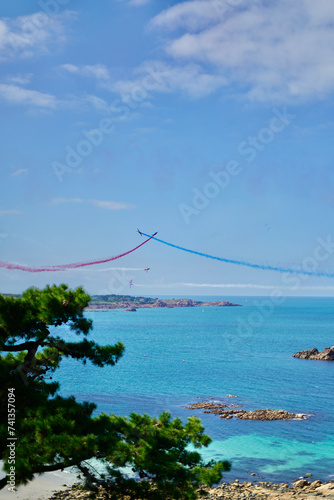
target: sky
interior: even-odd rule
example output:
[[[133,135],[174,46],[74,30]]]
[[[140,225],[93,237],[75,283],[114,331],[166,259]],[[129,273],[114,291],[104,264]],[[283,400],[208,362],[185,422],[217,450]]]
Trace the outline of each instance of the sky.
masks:
[[[3,0],[0,7],[0,135],[1,139],[0,228],[0,260],[32,266],[56,265],[105,258],[125,252],[144,242],[137,229],[176,245],[221,258],[321,273],[334,273],[333,195],[334,121],[334,4],[332,0],[280,0],[195,0],[181,1],[139,0]],[[235,265],[195,255],[151,240],[133,253],[109,263],[73,270],[37,273],[0,268],[0,293],[19,293],[31,286],[66,283],[71,287],[82,286],[91,294],[171,295],[175,296],[216,295],[225,298],[236,295],[281,295],[334,296],[334,278],[289,274]]]

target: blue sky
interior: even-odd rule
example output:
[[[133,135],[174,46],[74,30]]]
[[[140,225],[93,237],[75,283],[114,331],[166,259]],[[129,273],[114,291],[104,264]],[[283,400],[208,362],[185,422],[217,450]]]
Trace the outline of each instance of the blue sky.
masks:
[[[1,121],[0,260],[36,266],[62,264],[112,256],[133,248],[142,241],[135,229],[150,233],[158,231],[159,238],[197,251],[231,259],[332,272],[334,268],[332,223],[334,205],[333,180],[334,3],[330,0],[283,0],[279,2],[234,0],[198,0],[181,2],[138,0],[51,0],[3,2],[0,9],[0,99]],[[275,290],[288,295],[333,295],[334,280],[315,277],[289,279],[283,274],[234,266],[195,256],[151,241],[136,252],[112,263],[76,271],[34,274],[0,269],[1,292],[22,292],[26,287],[65,282],[72,286],[82,285],[91,293],[126,293],[152,295],[268,295]],[[129,290],[127,280],[132,279],[136,286]]]

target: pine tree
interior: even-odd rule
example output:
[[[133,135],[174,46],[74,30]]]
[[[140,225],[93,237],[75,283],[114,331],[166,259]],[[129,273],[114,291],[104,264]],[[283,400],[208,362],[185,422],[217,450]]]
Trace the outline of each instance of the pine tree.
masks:
[[[196,489],[203,484],[210,485],[220,481],[223,471],[230,468],[229,462],[214,462],[204,463],[199,453],[189,448],[190,443],[193,449],[209,445],[211,439],[204,434],[204,429],[199,419],[190,416],[186,424],[165,412],[158,418],[132,413],[128,418],[104,414],[92,417],[96,406],[90,402],[78,403],[74,397],[65,398],[59,395],[59,383],[50,381],[52,373],[58,368],[63,357],[70,357],[84,363],[88,361],[99,367],[115,364],[123,354],[125,348],[121,342],[114,345],[102,346],[87,338],[92,329],[92,321],[84,318],[84,310],[91,298],[81,288],[71,291],[66,285],[54,286],[40,290],[32,287],[18,297],[0,295],[0,454],[7,476],[0,481],[0,488],[27,483],[37,474],[72,466],[86,478],[86,483],[92,490],[99,484],[104,483],[114,498],[120,498],[127,494],[129,498],[158,499],[189,499],[196,498]],[[69,341],[57,333],[57,327],[67,324],[78,336],[78,342]],[[94,457],[103,463],[107,471],[105,475],[98,474],[86,461]],[[135,480],[125,476],[119,468],[130,466],[136,475]]]

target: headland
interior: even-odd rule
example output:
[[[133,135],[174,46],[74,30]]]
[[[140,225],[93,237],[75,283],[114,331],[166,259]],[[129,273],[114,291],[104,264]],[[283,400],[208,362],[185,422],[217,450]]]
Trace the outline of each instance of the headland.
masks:
[[[133,311],[138,308],[164,308],[187,307],[234,307],[239,307],[242,305],[232,303],[228,301],[202,301],[185,298],[180,298],[164,299],[145,297],[137,297],[129,295],[117,295],[114,294],[110,295],[92,295],[92,299],[87,309],[89,310],[104,309],[125,309]]]

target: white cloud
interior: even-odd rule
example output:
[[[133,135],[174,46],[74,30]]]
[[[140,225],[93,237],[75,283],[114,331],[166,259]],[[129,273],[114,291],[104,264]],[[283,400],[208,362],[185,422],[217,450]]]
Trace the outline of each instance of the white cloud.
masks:
[[[232,8],[231,2],[220,0],[196,0],[179,3],[165,10],[152,19],[150,26],[160,30],[164,29],[170,31],[177,30],[175,36],[171,33],[164,46],[165,53],[173,60],[175,70],[182,65],[196,64],[200,66],[198,73],[205,72],[205,78],[215,82],[214,91],[222,78],[220,85],[229,84],[247,94],[250,99],[261,100],[318,99],[334,91],[334,29],[334,2],[330,0],[293,0],[282,0],[278,2],[269,2],[262,0],[247,3],[241,0],[235,2],[236,8]],[[180,87],[185,84],[181,80]]]
[[[201,65],[192,63],[184,65],[175,66],[162,61],[147,61],[134,70],[132,79],[112,81],[107,68],[103,65],[87,66],[79,66],[68,63],[61,66],[60,68],[72,74],[83,76],[94,76],[98,81],[101,88],[107,89],[120,95],[124,103],[135,101],[139,106],[149,105],[147,100],[153,92],[169,92],[180,89],[192,97],[199,97],[209,94],[214,91],[227,81],[223,76],[211,74],[202,69]],[[80,98],[74,98],[73,102],[80,101],[93,105],[96,109],[110,112],[110,105],[102,99],[93,95],[87,95]]]
[[[295,291],[293,286],[270,285],[254,284],[224,284],[193,283],[184,283],[173,283],[162,286],[169,287],[180,287],[203,288],[209,288],[228,289],[232,288],[239,289],[249,289],[278,290]],[[330,285],[326,285],[322,286],[320,285],[318,286],[309,286],[299,287],[298,291],[308,290],[329,291],[334,290],[334,286]],[[139,286],[144,286],[142,285],[136,285]]]
[[[145,5],[147,5],[152,0],[130,0],[126,3],[128,3],[128,5],[138,7]],[[119,0],[118,1],[122,2],[125,0]]]
[[[13,176],[20,176],[24,175],[28,173],[28,170],[26,169],[19,169],[15,171],[10,175]]]
[[[4,84],[0,84],[0,97],[7,102],[13,104],[32,105],[41,108],[45,108],[54,109],[56,106],[56,99],[53,95],[23,88],[16,85]]]
[[[134,208],[134,205],[126,203],[121,203],[119,202],[109,201],[89,200],[89,203],[91,203],[95,206],[106,209],[113,210],[118,210]]]
[[[74,103],[77,99],[77,101],[81,101],[87,104],[88,104],[92,105],[94,109],[108,113],[110,110],[110,105],[103,99],[91,94],[87,94],[81,98],[74,99]]]
[[[79,66],[72,64],[68,63],[60,66],[60,68],[68,72],[73,74],[77,74],[81,76],[88,76],[88,77],[92,76],[99,80],[108,80],[110,78],[108,69],[103,64],[91,65],[87,65]]]
[[[5,77],[6,84],[7,83],[11,83],[23,85],[29,84],[31,80],[33,75],[32,73],[28,73],[24,74],[14,75],[9,75]]]
[[[250,284],[219,284],[197,283],[177,283],[177,285],[182,286],[190,287],[203,288],[209,287],[210,288],[242,288],[263,289],[267,289],[271,290],[283,287],[276,285],[272,285]],[[289,289],[289,287],[286,288]]]
[[[165,89],[171,90],[180,89],[192,97],[198,98],[210,94],[226,83],[226,78],[222,75],[216,75],[208,72],[199,65],[190,63],[184,66],[183,65],[171,66],[166,66],[164,74],[165,82]]]
[[[104,113],[110,113],[110,105],[104,100],[92,94],[86,94],[81,96],[69,95],[62,99],[58,99],[54,95],[30,89],[24,88],[18,85],[0,83],[0,99],[2,98],[8,104],[29,106],[33,108],[48,110],[76,108],[83,108],[84,106],[88,106],[98,111],[102,111]]]
[[[206,72],[199,64],[192,63],[183,65],[174,65],[157,61],[148,61],[134,71],[136,75],[132,80],[121,80],[108,85],[108,89],[121,94],[123,102],[127,102],[127,98],[132,101],[141,102],[150,97],[153,92],[161,92],[165,93],[177,90],[181,90],[192,97],[201,97],[210,94],[226,82],[226,78],[220,75],[217,75]]]
[[[292,286],[271,285],[249,284],[203,284],[185,283],[181,283],[178,285],[201,288],[203,287],[216,288],[225,288],[248,289],[252,289],[275,290],[284,290],[288,291],[290,290],[295,291],[295,288]],[[321,290],[325,291],[334,290],[334,286],[328,286],[309,286],[299,287],[297,291],[310,290]]]
[[[0,215],[18,215],[22,214],[22,212],[18,210],[10,209],[8,210],[0,210]]]
[[[196,0],[194,1],[182,2],[166,9],[152,19],[150,23],[150,27],[155,29],[174,30],[181,28],[192,31],[196,31],[205,27],[209,24],[217,21],[217,13],[216,2],[209,0]]]
[[[80,68],[78,66],[68,63],[60,66],[60,68],[69,72],[69,73],[73,73],[76,74],[80,73]]]
[[[52,204],[71,203],[87,203],[100,208],[111,210],[118,210],[131,209],[135,207],[134,205],[126,203],[111,201],[106,201],[90,199],[89,200],[78,198],[57,198],[52,200]]]
[[[66,11],[59,14],[49,15],[44,12],[37,12],[33,14],[25,16],[21,16],[14,19],[4,18],[0,19],[0,61],[20,57],[31,57],[37,53],[48,53],[48,45],[53,42],[59,43],[63,43],[65,39],[63,28],[64,21],[73,17],[73,12]]]
[[[137,268],[117,267],[110,267],[112,268],[95,269],[79,268],[71,269],[68,271],[85,272],[94,272],[92,273],[98,272],[117,271],[142,271],[145,269],[141,268]]]
[[[151,1],[149,0],[130,0],[129,5],[136,6],[142,6],[147,4]]]

